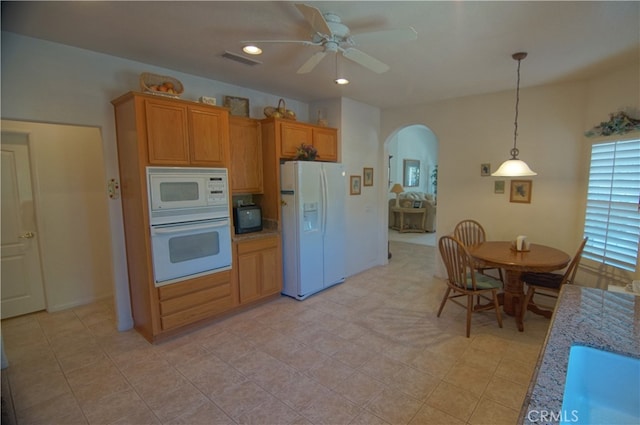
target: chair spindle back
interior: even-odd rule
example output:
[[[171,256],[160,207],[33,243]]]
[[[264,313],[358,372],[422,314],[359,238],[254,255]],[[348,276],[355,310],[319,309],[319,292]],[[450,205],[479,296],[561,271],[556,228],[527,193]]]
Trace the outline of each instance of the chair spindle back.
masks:
[[[454,286],[466,290],[477,290],[476,283],[473,260],[466,249],[463,243],[456,238],[451,236],[442,236],[439,241],[439,249],[447,270],[447,274],[449,283]],[[469,281],[471,281],[472,289],[467,286]]]
[[[468,219],[469,220],[464,220],[458,223],[454,229],[454,236],[466,246],[478,245],[486,241],[486,234],[481,224],[477,221]]]

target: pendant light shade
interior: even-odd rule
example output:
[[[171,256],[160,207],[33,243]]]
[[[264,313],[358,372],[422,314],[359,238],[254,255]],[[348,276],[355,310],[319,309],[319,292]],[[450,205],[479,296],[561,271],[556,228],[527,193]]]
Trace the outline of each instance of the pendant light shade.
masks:
[[[523,161],[518,159],[511,159],[502,163],[496,172],[492,173],[492,176],[501,177],[531,176],[537,175],[537,173],[531,170],[527,164]]]
[[[519,151],[516,145],[517,141],[518,119],[519,94],[520,78],[520,63],[528,54],[524,52],[520,52],[512,55],[513,59],[518,61],[517,76],[516,103],[515,108],[514,135],[513,147],[510,152],[512,158],[502,163],[496,172],[492,173],[492,176],[501,177],[511,177],[534,176],[538,174],[531,170],[529,166],[523,161],[518,158]]]

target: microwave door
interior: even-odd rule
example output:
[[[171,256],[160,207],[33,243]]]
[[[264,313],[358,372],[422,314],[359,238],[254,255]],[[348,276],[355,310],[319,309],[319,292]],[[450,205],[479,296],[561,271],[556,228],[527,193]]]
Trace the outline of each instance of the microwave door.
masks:
[[[200,177],[171,176],[165,175],[150,175],[149,182],[150,205],[152,211],[171,209],[190,208],[204,206],[206,205],[207,194],[204,179]]]

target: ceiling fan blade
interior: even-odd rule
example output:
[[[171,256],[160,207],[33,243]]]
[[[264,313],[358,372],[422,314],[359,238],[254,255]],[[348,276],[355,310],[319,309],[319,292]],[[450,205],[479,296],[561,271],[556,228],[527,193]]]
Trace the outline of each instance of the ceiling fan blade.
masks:
[[[302,74],[310,72],[325,56],[327,53],[324,51],[320,51],[311,56],[297,71],[298,74]]]
[[[343,56],[353,61],[370,70],[379,74],[383,73],[389,70],[390,68],[388,65],[357,49],[353,48],[348,48],[343,50]]]
[[[321,46],[322,44],[321,42],[315,43],[310,41],[304,40],[245,40],[240,42],[242,44],[249,44],[272,43],[288,43],[301,44],[307,46]]]
[[[413,41],[417,39],[417,33],[414,28],[410,27],[404,29],[399,29],[379,31],[350,35],[353,42],[359,45],[361,43],[389,43]]]
[[[322,13],[317,8],[304,4],[299,3],[294,4],[308,22],[314,31],[323,35],[333,35],[331,30],[324,17]]]

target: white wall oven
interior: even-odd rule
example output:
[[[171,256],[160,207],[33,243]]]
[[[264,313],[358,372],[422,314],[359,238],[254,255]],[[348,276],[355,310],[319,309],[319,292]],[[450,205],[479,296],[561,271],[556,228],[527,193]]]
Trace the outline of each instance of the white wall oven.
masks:
[[[232,260],[231,255],[231,225],[229,216],[228,179],[227,169],[221,168],[179,167],[147,167],[147,177],[149,204],[150,230],[155,286],[162,286],[204,275],[231,269]]]

